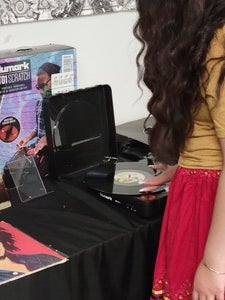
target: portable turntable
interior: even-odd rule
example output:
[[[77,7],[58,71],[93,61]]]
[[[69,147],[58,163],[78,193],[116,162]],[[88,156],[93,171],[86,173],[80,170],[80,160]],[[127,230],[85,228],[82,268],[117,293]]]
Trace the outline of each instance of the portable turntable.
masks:
[[[44,101],[44,106],[46,129],[49,153],[49,170],[51,175],[59,180],[68,180],[68,182],[75,185],[80,179],[84,184],[84,188],[97,194],[100,198],[114,203],[136,212],[145,217],[149,217],[161,213],[164,208],[167,193],[164,186],[149,195],[143,195],[138,191],[144,186],[142,182],[147,177],[156,175],[147,165],[147,158],[140,161],[122,161],[118,154],[116,139],[116,133],[111,89],[109,85],[98,85],[98,86],[77,90],[69,93],[56,95],[49,98]]]

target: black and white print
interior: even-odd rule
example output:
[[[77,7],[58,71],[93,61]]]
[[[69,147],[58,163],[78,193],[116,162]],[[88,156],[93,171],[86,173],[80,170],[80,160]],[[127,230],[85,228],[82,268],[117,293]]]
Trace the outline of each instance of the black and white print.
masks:
[[[4,25],[18,23],[36,21],[70,17],[86,15],[90,15],[99,14],[122,11],[130,10],[134,10],[136,1],[134,0],[0,0],[0,25]]]

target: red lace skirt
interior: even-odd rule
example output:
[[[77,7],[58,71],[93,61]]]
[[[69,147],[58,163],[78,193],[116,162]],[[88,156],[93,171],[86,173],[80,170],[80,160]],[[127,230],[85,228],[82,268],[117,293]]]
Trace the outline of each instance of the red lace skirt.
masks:
[[[186,300],[191,298],[193,281],[196,269],[202,258],[204,248],[209,228],[220,171],[214,170],[195,170],[178,167],[174,178],[171,184],[168,197],[161,230],[159,248],[155,267],[152,299]]]

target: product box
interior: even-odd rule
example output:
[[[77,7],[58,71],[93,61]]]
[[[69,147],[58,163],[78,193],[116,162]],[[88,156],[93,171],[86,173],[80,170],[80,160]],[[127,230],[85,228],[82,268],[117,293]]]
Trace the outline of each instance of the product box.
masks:
[[[18,150],[18,143],[22,144],[21,140],[26,137],[31,136],[31,134],[42,120],[37,115],[37,110],[41,108],[40,104],[44,98],[60,93],[65,93],[77,89],[77,74],[76,49],[70,46],[51,44],[29,48],[23,48],[16,50],[0,51],[0,174],[2,174],[7,162],[10,161]],[[36,135],[24,144],[28,146],[35,143]]]

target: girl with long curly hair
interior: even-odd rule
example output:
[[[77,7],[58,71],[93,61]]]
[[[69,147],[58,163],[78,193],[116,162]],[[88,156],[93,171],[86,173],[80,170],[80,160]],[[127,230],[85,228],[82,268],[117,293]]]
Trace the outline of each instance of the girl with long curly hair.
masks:
[[[152,93],[148,103],[148,110],[155,120],[153,128],[149,132],[150,149],[155,159],[158,163],[154,168],[163,170],[161,174],[153,178],[148,178],[143,192],[149,191],[162,183],[171,181],[161,229],[159,245],[155,266],[152,299],[179,299],[207,300],[225,300],[225,294],[225,80],[225,0],[137,0],[138,19],[134,28],[134,34],[141,43],[141,48],[137,56],[137,63],[139,74],[139,85],[142,80]]]

